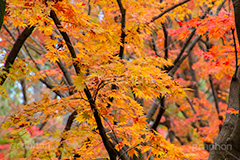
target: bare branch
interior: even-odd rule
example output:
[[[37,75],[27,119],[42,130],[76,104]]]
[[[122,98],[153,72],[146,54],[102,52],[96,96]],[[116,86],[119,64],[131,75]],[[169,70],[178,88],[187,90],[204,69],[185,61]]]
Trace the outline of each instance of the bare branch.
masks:
[[[188,102],[191,107],[191,108],[193,111],[195,115],[197,112],[194,107],[192,103],[188,97],[186,97],[187,102]]]
[[[29,37],[42,49],[42,52],[43,50],[46,54],[47,51],[45,47],[36,39],[32,36]]]
[[[40,81],[46,85],[49,89],[54,89],[55,87],[56,86],[52,85],[50,81],[46,78],[44,79],[40,79]],[[57,90],[53,90],[53,92],[55,92],[58,96],[63,97],[65,97],[65,95],[61,93],[61,92]]]
[[[9,30],[5,24],[3,24],[3,28],[7,31],[14,41],[16,41],[16,38],[13,33]]]
[[[218,7],[216,11],[216,14],[215,15],[217,16],[224,5],[224,4],[226,1],[227,0],[223,0],[223,1]]]
[[[109,155],[111,160],[114,159],[116,159],[117,153],[119,156],[119,152],[117,152],[114,148],[113,144],[111,142],[108,138],[106,134],[105,130],[98,112],[96,106],[96,104],[87,86],[87,84],[84,89],[84,91],[87,97],[92,110],[97,124],[100,135],[103,141],[105,147],[108,152]],[[70,41],[69,37],[66,32],[61,31],[62,27],[60,22],[55,13],[53,10],[51,10],[50,15],[54,22],[64,39],[67,45],[72,57],[72,58],[74,62],[74,58],[77,58],[75,51]],[[77,74],[81,74],[80,70],[80,66],[78,64],[73,62],[74,67]],[[65,130],[68,129],[70,129],[72,122],[70,117],[68,121],[69,122],[69,126],[67,123]],[[74,119],[75,115],[76,117],[75,110],[72,114],[73,119]],[[60,151],[60,156],[58,156],[59,160],[61,157],[61,153]]]
[[[210,76],[209,74],[209,80],[213,95],[215,103],[216,111],[217,109],[217,113],[219,116],[220,110],[219,112],[218,100],[216,91],[213,85],[212,78],[211,74]]]
[[[59,59],[57,62],[57,63],[62,71],[66,79],[68,84],[71,86],[73,86],[73,81],[71,77],[70,73],[66,67],[64,66],[63,62]]]
[[[190,50],[188,53],[188,59],[190,71],[190,74],[192,78],[191,83],[192,83],[192,87],[194,90],[194,97],[199,98],[200,98],[199,93],[197,77],[196,76],[195,71],[192,66],[193,66],[194,62],[193,55],[192,57],[192,53]]]

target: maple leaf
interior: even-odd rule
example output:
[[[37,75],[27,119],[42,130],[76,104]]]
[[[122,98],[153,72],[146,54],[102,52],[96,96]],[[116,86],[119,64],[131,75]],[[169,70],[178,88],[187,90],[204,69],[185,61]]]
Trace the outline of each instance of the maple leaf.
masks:
[[[83,76],[83,74],[80,74],[76,76],[73,78],[74,83],[76,87],[76,89],[81,90],[83,90],[85,87],[85,83],[86,77]]]
[[[135,149],[136,148],[133,148],[129,150],[128,153],[129,156],[132,157],[133,157],[135,154],[138,158],[139,154]]]
[[[230,108],[225,112],[236,115],[239,114],[239,111],[232,108]]]
[[[44,56],[50,60],[50,62],[54,62],[53,63],[57,61],[58,61],[58,56],[53,52],[49,52]]]

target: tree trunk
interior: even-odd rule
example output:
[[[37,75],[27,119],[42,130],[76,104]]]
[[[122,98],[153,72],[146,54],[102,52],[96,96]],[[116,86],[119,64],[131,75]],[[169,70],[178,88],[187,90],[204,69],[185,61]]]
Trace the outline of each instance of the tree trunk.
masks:
[[[240,155],[240,116],[229,113],[227,113],[226,118],[224,122],[221,130],[211,149],[210,155],[209,156],[209,160],[225,160],[223,159],[230,160],[234,160],[239,159]],[[228,105],[228,109],[232,108],[235,110],[239,110],[240,104],[240,76],[239,74],[240,70],[237,63],[237,56],[236,59],[236,70],[234,75],[233,75],[230,87],[229,100]],[[240,39],[240,0],[232,0],[232,2],[234,7],[235,19],[235,23],[237,32],[238,42]]]
[[[226,118],[224,122],[221,130],[212,147],[211,150],[209,157],[209,160],[215,160],[215,159],[219,160],[224,159],[230,154],[230,150],[232,150],[232,145],[227,143],[229,138],[235,127],[237,122],[237,116],[233,114],[227,113]],[[239,96],[240,90],[239,92],[240,86],[239,88],[240,83],[239,79],[232,79],[230,87],[229,99],[228,108],[232,108],[236,110],[238,110],[239,106]]]

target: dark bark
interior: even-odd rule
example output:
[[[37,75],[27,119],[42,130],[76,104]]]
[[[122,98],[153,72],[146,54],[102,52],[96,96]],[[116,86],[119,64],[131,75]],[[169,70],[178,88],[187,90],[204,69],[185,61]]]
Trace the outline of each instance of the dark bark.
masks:
[[[238,41],[240,41],[240,1],[238,0],[232,0],[233,5],[234,9],[235,23],[236,28],[237,32]]]
[[[58,66],[59,66],[63,73],[65,78],[66,78],[67,82],[70,86],[73,86],[73,81],[71,77],[70,73],[66,67],[65,67],[63,63],[59,58],[59,61],[57,61]]]
[[[236,73],[238,69],[239,65],[238,67],[238,60],[237,47],[234,33],[234,29],[232,29],[232,34],[234,43],[235,55],[235,65],[236,67],[235,72],[233,78],[236,78]]]
[[[86,84],[84,90],[84,91],[88,99],[88,101],[90,105],[94,115],[94,117],[98,127],[99,133],[101,137],[105,147],[108,153],[111,160],[115,160],[117,155],[120,155],[120,153],[115,150],[114,147],[114,146],[107,136],[99,114],[97,109],[95,101],[91,94],[89,89],[88,88]],[[64,27],[62,27],[60,22],[55,13],[53,10],[51,10],[50,15],[54,22],[64,39],[67,45],[72,57],[72,60],[77,57],[74,49],[72,45],[69,37],[67,33],[60,30]],[[75,110],[70,116],[67,123],[66,128],[65,126],[65,131],[70,130],[72,124],[75,116],[77,115],[77,112]],[[73,61],[73,63],[75,70],[77,74],[81,74],[80,67],[78,64]],[[59,157],[60,159],[61,157],[61,153]]]
[[[181,50],[177,57],[174,61],[173,64],[175,64],[167,69],[169,72],[174,66],[175,65],[176,65],[182,56],[185,50],[189,44],[196,31],[196,29],[193,29],[189,36],[186,40],[182,48],[181,49]]]
[[[16,38],[13,33],[9,30],[5,24],[3,24],[3,28],[7,31],[14,41],[16,41]]]
[[[159,100],[157,99],[159,98],[155,98],[148,112],[147,113],[146,118],[147,118],[146,122],[149,123],[150,123],[151,120],[153,116],[160,104]]]
[[[68,118],[67,123],[64,129],[63,133],[65,133],[70,130],[73,122],[77,114],[77,113],[76,109],[75,111],[71,113],[71,114]],[[58,145],[59,152],[58,159],[61,159],[62,155],[61,148],[63,148],[64,143],[63,143],[66,138],[61,138],[60,143],[59,147]]]
[[[168,36],[169,38],[168,33],[166,26],[166,23],[162,23],[162,27],[164,35],[164,53],[165,51],[164,58],[167,59],[168,59]]]
[[[160,57],[159,51],[157,46],[156,43],[157,34],[155,30],[152,32],[152,38],[151,45],[152,49],[155,53],[156,56]],[[167,49],[166,47],[165,50]]]
[[[9,72],[9,70],[12,66],[21,48],[26,40],[31,34],[33,31],[35,27],[36,26],[31,26],[33,27],[26,27],[23,32],[19,35],[10,52],[5,62],[3,70],[4,71],[6,72],[2,73],[1,72],[0,79],[0,85],[2,85],[5,81],[7,77],[7,75]]]
[[[226,116],[226,118],[224,122],[221,130],[218,136],[214,142],[214,146],[210,152],[209,159],[210,160],[214,159],[223,160],[230,154],[231,156],[232,144],[228,143],[227,141],[231,142],[228,140],[234,129],[237,123],[238,118],[239,117],[233,114],[227,113]],[[238,79],[232,79],[230,86],[229,99],[228,105],[228,109],[231,108],[237,110],[239,109],[239,105],[240,85],[239,87],[240,83],[239,77]],[[239,72],[239,68],[238,71],[236,72]],[[239,157],[238,154],[237,157]]]
[[[121,15],[121,43],[120,48],[119,57],[122,59],[124,55],[124,47],[126,34],[125,33],[126,17],[126,8],[125,10],[122,4],[121,0],[117,0],[118,5],[120,9]]]
[[[110,141],[107,136],[103,125],[99,114],[97,110],[96,105],[92,96],[87,86],[86,86],[84,90],[85,93],[89,101],[90,107],[91,105],[91,110],[93,111],[94,117],[96,121],[98,127],[99,133],[103,141],[104,145],[107,150],[108,153],[111,160],[115,160],[118,152],[115,150],[113,145]]]
[[[183,55],[179,60],[169,72],[169,76],[173,76],[178,69],[182,63],[187,57],[187,55]]]
[[[184,51],[186,49],[182,49],[183,51],[180,51],[180,53],[182,56],[177,55],[179,56],[175,59],[176,63],[171,69],[169,68],[168,67],[167,72],[170,74],[168,75],[173,77],[173,76],[177,70],[180,66],[182,62],[186,59],[187,55],[182,55]],[[189,44],[189,43],[188,40],[189,42],[194,34],[192,33],[196,31],[193,31],[186,41],[183,47],[186,48],[187,46],[187,52],[190,52],[199,40],[201,37],[199,36],[195,37],[194,40]],[[147,120],[148,124],[151,120],[151,119],[158,107],[158,104],[155,102],[160,101],[156,98],[155,98],[153,103],[147,114],[146,119],[147,117]],[[166,110],[162,110],[163,113]],[[188,47],[188,43],[189,45]],[[181,58],[178,58],[179,57]]]
[[[168,8],[159,14],[153,17],[150,22],[153,22],[158,19],[164,15],[168,12],[176,8],[177,7],[182,5],[188,2],[189,1],[191,0],[185,0],[183,1],[178,3],[169,8]]]
[[[88,0],[88,15],[92,14],[91,13],[91,9],[90,0]]]
[[[234,160],[239,159],[240,155],[240,149],[239,151],[240,141],[240,115],[230,114],[232,113],[226,113],[226,118],[224,122],[221,130],[218,136],[214,142],[214,146],[211,150],[209,157],[209,160],[215,159],[222,160],[226,159],[227,160]],[[232,78],[230,86],[228,109],[232,108],[235,110],[239,110],[240,104],[240,83],[239,68],[237,64],[236,63],[236,68],[235,73]],[[232,1],[234,8],[235,22],[237,33],[238,41],[240,41],[240,1],[238,0],[232,0]],[[236,58],[237,60],[237,55]]]
[[[227,1],[225,0],[223,0],[223,1],[218,7],[216,11],[216,15],[218,15],[220,11],[223,7],[225,2]]]
[[[191,109],[192,109],[194,114],[196,114],[197,113],[192,103],[189,98],[186,98],[187,101],[191,107]]]
[[[21,87],[22,91],[23,97],[24,102],[22,103],[25,105],[28,103],[27,98],[27,94],[26,89],[27,91],[26,82],[26,81],[27,80],[24,79],[20,80],[20,81],[22,89]]]
[[[74,67],[77,75],[80,74],[80,67],[78,63],[74,62],[74,59],[77,58],[76,52],[75,51],[73,47],[69,37],[67,33],[60,30],[63,28],[60,22],[60,21],[56,15],[56,14],[52,9],[50,12],[50,16],[53,20],[55,24],[63,38],[66,43],[72,58],[73,64]],[[75,117],[76,117],[77,113],[76,109],[75,111],[71,113],[71,114],[68,118],[67,123],[65,127],[64,132],[68,131],[70,130]],[[63,71],[64,75],[66,78],[69,84],[69,85],[73,85],[73,84],[72,80],[68,71],[60,61],[58,64],[62,71]],[[58,148],[60,149],[61,148],[63,147],[63,142],[65,139],[66,138],[62,138],[60,142],[60,146]],[[62,153],[59,149],[59,151],[59,153],[58,158],[61,159]]]
[[[160,107],[156,118],[152,126],[151,125],[151,129],[155,130],[156,132],[157,127],[159,124],[162,116],[166,109],[165,104],[165,97],[162,97],[160,100]]]
[[[81,73],[80,72],[80,67],[78,63],[75,62],[77,61],[74,61],[75,58],[77,58],[76,53],[73,47],[69,37],[67,33],[60,30],[63,28],[60,22],[60,21],[56,15],[56,14],[52,9],[50,12],[50,16],[53,20],[56,26],[60,32],[64,40],[65,41],[71,55],[73,59],[72,61],[73,61],[73,65],[75,69],[77,74]]]
[[[56,87],[51,83],[47,77],[44,78],[46,79],[40,79],[41,82],[47,86],[47,88],[52,89]],[[58,90],[54,90],[54,91],[57,95],[61,97],[65,97],[65,95]]]
[[[192,67],[193,63],[194,63],[194,59],[193,59],[191,51],[190,53],[189,51],[188,56],[189,63],[191,78],[192,76],[192,80],[191,84],[192,82],[192,87],[194,91],[194,97],[199,98],[198,86],[198,82],[196,76],[195,71]]]
[[[217,93],[213,85],[212,78],[211,74],[210,76],[209,74],[209,80],[212,91],[212,92],[214,99],[216,110],[218,115],[220,113],[219,109],[218,100]]]

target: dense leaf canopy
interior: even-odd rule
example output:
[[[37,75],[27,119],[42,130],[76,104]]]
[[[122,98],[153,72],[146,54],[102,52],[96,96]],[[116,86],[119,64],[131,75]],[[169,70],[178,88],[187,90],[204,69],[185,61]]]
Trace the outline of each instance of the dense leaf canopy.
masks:
[[[57,0],[53,1],[33,0],[8,0],[2,29],[0,31],[0,62],[1,66],[0,75],[0,101],[1,111],[0,156],[6,159],[10,158],[71,159],[95,159],[99,158],[122,159],[207,159],[213,143],[221,129],[226,113],[233,115],[238,114],[238,110],[231,108],[227,109],[230,82],[238,64],[238,46],[235,29],[233,8],[231,3],[225,0],[187,0],[183,1],[173,0],[160,1],[154,0]]]

